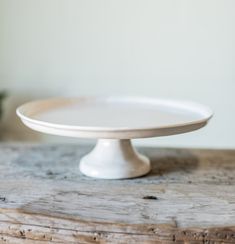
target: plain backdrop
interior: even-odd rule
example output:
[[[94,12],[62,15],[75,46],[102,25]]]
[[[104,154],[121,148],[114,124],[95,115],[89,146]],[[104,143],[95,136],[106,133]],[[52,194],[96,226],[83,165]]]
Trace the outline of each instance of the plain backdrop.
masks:
[[[214,111],[215,115],[207,127],[201,130],[187,134],[169,137],[139,140],[140,144],[148,145],[225,148],[235,148],[235,101],[234,97],[235,83],[235,0],[229,0],[51,0],[0,0],[0,90],[7,90],[8,97],[4,104],[5,112],[2,124],[2,131],[5,140],[24,140],[67,141],[66,139],[53,136],[43,136],[25,128],[15,116],[15,108],[23,102],[33,99],[54,96],[72,96],[102,94],[114,94],[141,95],[155,97],[162,97],[197,101],[210,106]]]

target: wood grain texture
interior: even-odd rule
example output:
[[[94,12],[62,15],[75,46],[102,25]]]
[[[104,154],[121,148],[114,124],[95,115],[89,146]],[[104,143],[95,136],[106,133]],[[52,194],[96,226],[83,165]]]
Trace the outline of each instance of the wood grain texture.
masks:
[[[79,158],[91,150],[91,146],[73,145],[34,145],[0,144],[0,243],[123,243],[235,243],[235,150],[202,150],[198,149],[142,148],[138,151],[150,157],[153,169],[149,175],[141,178],[125,180],[98,180],[86,177],[80,174],[78,168]]]

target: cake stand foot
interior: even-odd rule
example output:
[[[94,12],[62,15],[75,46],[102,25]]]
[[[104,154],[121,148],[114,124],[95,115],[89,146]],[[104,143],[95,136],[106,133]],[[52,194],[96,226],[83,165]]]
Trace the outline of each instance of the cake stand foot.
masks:
[[[150,162],[148,158],[138,153],[132,146],[131,141],[127,139],[123,140],[111,139],[99,139],[94,149],[88,154],[81,159],[79,168],[82,173],[88,176],[97,178],[108,179],[119,179],[132,178],[140,176],[147,174],[150,170]]]

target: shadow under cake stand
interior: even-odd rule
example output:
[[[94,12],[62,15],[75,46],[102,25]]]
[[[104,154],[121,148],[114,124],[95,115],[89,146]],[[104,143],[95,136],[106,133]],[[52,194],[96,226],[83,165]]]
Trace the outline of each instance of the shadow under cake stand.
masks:
[[[137,177],[147,174],[151,168],[149,159],[135,150],[131,143],[131,139],[164,136],[189,132],[200,128],[206,125],[208,121],[212,116],[212,112],[208,107],[198,104],[190,102],[161,99],[152,98],[130,97],[80,97],[78,98],[57,98],[30,102],[20,106],[17,110],[17,115],[20,117],[24,124],[34,130],[50,134],[70,137],[87,138],[97,138],[98,142],[92,151],[81,159],[79,167],[81,172],[88,176],[106,179],[120,179]]]

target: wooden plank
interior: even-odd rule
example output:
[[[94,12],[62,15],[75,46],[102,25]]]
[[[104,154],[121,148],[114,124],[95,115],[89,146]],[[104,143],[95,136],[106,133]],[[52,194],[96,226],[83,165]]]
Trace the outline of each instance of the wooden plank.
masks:
[[[79,158],[90,150],[92,146],[70,145],[34,145],[0,144],[0,243],[35,243],[39,242],[70,243],[116,242],[121,243],[178,243],[187,242],[204,243],[208,242],[217,243],[235,243],[235,150],[217,150],[150,148],[140,148],[141,152],[147,154],[151,158],[153,169],[148,176],[130,180],[98,180],[83,176],[78,170]]]

